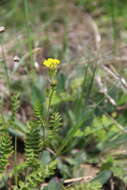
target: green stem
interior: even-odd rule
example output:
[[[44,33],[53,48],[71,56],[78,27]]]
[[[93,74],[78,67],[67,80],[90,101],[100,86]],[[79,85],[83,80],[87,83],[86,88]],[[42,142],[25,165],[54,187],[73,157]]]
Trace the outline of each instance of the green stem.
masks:
[[[48,108],[47,115],[47,123],[49,119],[50,111],[51,103],[54,92],[55,91],[54,88],[51,87],[51,92],[49,96]]]
[[[5,127],[6,128],[7,128],[7,124],[5,120],[2,108],[3,108],[0,104],[0,115],[3,123]]]
[[[8,190],[8,186],[5,175],[3,178],[3,179],[5,186],[5,190]]]
[[[4,71],[6,78],[6,82],[9,90],[10,92],[10,79],[7,65],[6,64],[6,59],[4,51],[4,48],[1,44],[2,54],[2,59],[3,57],[2,63]]]
[[[15,174],[15,178],[14,176],[15,182],[16,187],[18,185],[18,181],[17,168],[16,169],[17,165],[17,136],[15,136],[15,140],[14,151],[14,166],[15,170],[14,168]]]
[[[26,29],[26,33],[28,42],[27,46],[28,44],[28,48],[30,52],[30,59],[31,63],[33,63],[32,59],[33,57],[32,48],[32,44],[31,37],[30,37],[32,32],[30,24],[30,16],[29,18],[30,14],[30,9],[29,5],[28,0],[24,0],[24,9],[25,19],[26,23],[25,21]]]
[[[55,90],[54,87],[51,87],[51,91],[49,95],[48,103],[47,116],[45,121],[45,125],[43,125],[43,141],[45,145],[45,139],[46,138],[45,131],[47,126],[48,128],[49,122],[50,111],[52,98]]]

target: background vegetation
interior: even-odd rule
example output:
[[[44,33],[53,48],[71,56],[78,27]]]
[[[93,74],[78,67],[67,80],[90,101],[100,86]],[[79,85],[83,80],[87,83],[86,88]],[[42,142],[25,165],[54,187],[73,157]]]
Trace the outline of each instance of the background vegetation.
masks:
[[[126,45],[127,39],[127,4],[126,0],[65,0],[61,1],[57,0],[0,0],[0,47],[0,127],[1,135],[0,159],[1,163],[8,164],[6,170],[3,174],[3,165],[1,166],[1,178],[0,187],[4,189],[21,189],[32,190],[32,187],[24,186],[23,182],[28,183],[32,179],[33,183],[37,183],[39,189],[57,190],[61,189],[116,190],[126,190],[127,177],[126,173],[127,155],[126,149],[127,141],[127,102],[127,71],[126,67],[127,63],[127,49]],[[60,113],[62,118],[62,125],[60,125],[59,130],[47,128],[47,140],[46,145],[42,144],[43,131],[36,129],[35,125],[28,122],[32,120],[36,117],[37,121],[41,122],[41,117],[46,118],[48,102],[48,73],[46,68],[41,63],[48,57],[56,58],[61,60],[61,65],[57,74],[57,83],[56,92],[52,100],[51,106],[55,113]],[[31,172],[31,168],[26,169],[31,162],[26,166],[25,158],[35,157],[37,159],[32,167],[32,171],[37,170],[35,179],[27,175]],[[35,152],[26,156],[26,152],[29,153],[29,142],[35,142],[35,149],[38,148],[37,157]],[[3,153],[7,159],[11,152],[12,155],[7,162],[1,162]],[[15,184],[16,178],[15,171],[22,182],[21,184]],[[13,146],[17,147],[17,153],[10,148],[11,141]],[[45,173],[39,173],[37,165]],[[57,159],[57,163],[50,162]],[[39,138],[34,141],[35,136]],[[58,115],[54,116],[55,120]],[[4,150],[7,150],[5,155]],[[40,160],[42,164],[40,167]]]

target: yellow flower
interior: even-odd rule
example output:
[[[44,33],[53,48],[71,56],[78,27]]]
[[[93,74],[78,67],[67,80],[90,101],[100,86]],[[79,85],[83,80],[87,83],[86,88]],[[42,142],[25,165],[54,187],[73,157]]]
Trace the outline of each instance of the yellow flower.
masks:
[[[43,65],[44,65],[50,69],[56,69],[59,64],[60,64],[60,60],[51,58],[47,58],[49,59],[44,60]]]

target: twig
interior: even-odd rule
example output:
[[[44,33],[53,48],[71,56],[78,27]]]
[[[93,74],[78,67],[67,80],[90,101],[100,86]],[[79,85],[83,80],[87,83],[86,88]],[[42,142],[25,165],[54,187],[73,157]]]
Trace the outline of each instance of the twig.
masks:
[[[87,182],[93,179],[93,177],[91,176],[85,176],[81,177],[75,178],[64,180],[64,184],[67,184],[65,185],[72,183],[79,182],[83,181],[81,182]],[[43,188],[49,185],[47,184],[49,183],[43,183],[41,186],[41,188]]]

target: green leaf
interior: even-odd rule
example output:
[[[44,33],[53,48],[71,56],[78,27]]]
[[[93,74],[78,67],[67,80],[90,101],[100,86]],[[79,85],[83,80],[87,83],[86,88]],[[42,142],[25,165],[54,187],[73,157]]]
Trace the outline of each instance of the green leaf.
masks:
[[[118,135],[117,132],[115,137],[114,135],[114,138],[107,141],[103,144],[103,150],[107,150],[111,149],[116,148],[121,145],[127,142],[127,134],[122,134]]]
[[[49,152],[47,151],[43,151],[40,158],[43,164],[44,165],[48,164],[51,160],[51,157]]]
[[[113,166],[113,161],[114,161],[112,157],[110,156],[106,159],[108,160],[105,160],[101,167],[101,170],[111,170],[111,169]]]
[[[48,189],[46,190],[62,190],[62,186],[60,182],[59,183],[57,179],[52,179],[49,184],[48,187]]]
[[[105,171],[100,172],[94,179],[93,181],[97,181],[101,183],[102,185],[106,183],[111,176],[112,174],[112,172],[108,170],[103,170]]]

